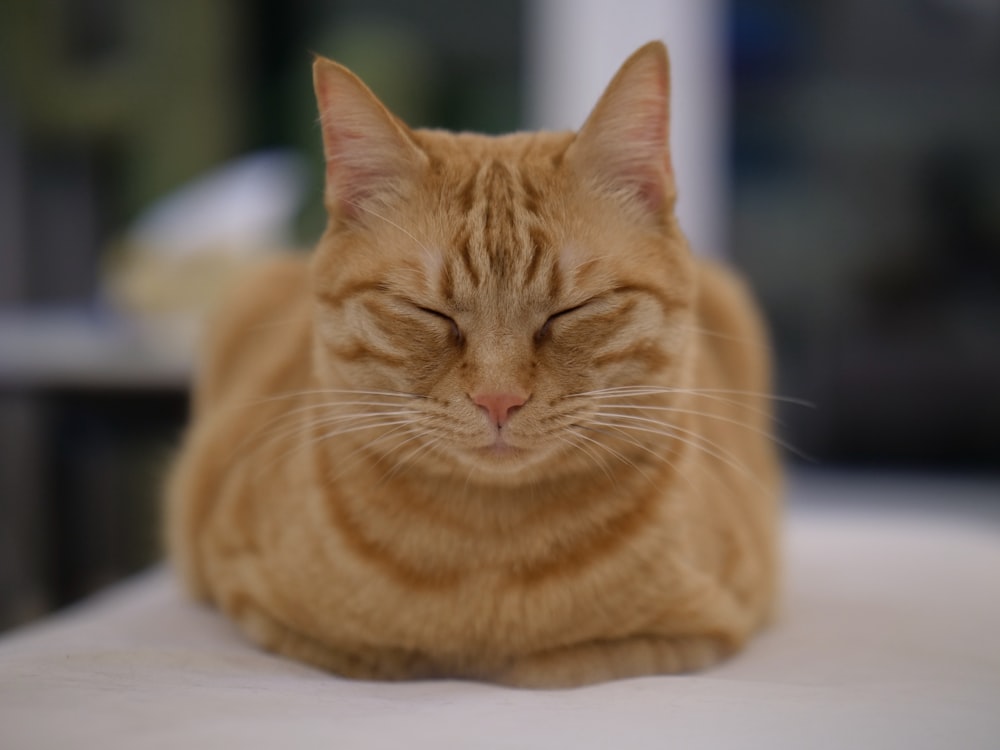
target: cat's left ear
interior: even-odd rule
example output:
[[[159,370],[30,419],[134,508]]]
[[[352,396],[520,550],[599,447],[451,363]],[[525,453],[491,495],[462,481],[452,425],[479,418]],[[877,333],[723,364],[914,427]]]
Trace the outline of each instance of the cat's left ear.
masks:
[[[602,191],[617,195],[660,218],[669,210],[676,196],[674,176],[669,147],[669,63],[665,46],[659,41],[648,43],[628,58],[608,86],[565,156],[578,174]]]
[[[413,141],[406,126],[391,114],[360,79],[343,66],[325,58],[317,57],[313,67],[314,86],[319,108],[326,163],[326,203],[329,210],[342,217],[358,218],[381,205],[402,197],[406,187],[416,176],[427,158]]]

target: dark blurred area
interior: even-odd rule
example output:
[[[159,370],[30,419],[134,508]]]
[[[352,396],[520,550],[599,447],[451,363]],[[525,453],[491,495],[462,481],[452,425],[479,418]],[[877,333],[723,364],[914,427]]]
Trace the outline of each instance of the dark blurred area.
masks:
[[[159,558],[157,507],[162,477],[186,417],[190,351],[164,342],[117,293],[129,239],[149,207],[201,175],[244,155],[279,150],[298,159],[302,198],[296,205],[288,242],[308,248],[322,229],[320,146],[310,80],[311,52],[332,56],[353,69],[409,124],[504,133],[524,123],[525,33],[531,2],[249,0],[6,0],[0,7],[0,628],[14,625],[75,600]],[[821,0],[733,0],[723,4],[730,76],[730,259],[750,277],[773,328],[780,393],[813,403],[780,408],[782,438],[824,466],[992,474],[1000,471],[1000,17],[1000,3],[983,0]],[[162,312],[163,290],[124,297]]]
[[[733,99],[733,258],[750,276],[765,305],[775,333],[782,390],[814,401],[814,410],[784,409],[792,441],[823,462],[995,471],[1000,467],[1000,144],[1000,3],[935,0],[850,0],[809,3],[745,0],[731,4]]]

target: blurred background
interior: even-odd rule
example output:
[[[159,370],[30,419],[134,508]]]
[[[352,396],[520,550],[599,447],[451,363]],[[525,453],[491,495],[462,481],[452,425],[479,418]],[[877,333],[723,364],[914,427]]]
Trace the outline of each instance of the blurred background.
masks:
[[[813,403],[780,408],[781,435],[825,472],[963,476],[1000,488],[1000,209],[1000,3],[995,0],[613,0],[422,0],[5,0],[0,6],[0,629],[23,623],[158,560],[157,506],[162,475],[184,423],[198,319],[237,268],[279,247],[310,247],[322,230],[320,145],[310,79],[311,52],[323,53],[351,66],[409,124],[500,133],[524,127],[576,128],[624,57],[646,40],[663,37],[670,46],[674,81],[672,140],[681,193],[680,218],[698,253],[728,258],[752,280],[772,325],[780,393]]]

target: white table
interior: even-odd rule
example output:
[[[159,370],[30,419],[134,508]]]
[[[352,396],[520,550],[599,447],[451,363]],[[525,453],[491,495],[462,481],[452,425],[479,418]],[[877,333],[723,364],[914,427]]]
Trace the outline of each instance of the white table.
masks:
[[[166,570],[154,570],[68,613],[0,640],[0,747],[99,749],[132,748],[660,748],[837,748],[985,750],[1000,748],[1000,483],[811,474],[793,481],[787,536],[787,593],[784,617],[737,659],[698,675],[633,679],[568,691],[524,691],[456,681],[386,684],[347,681],[254,650],[224,618],[184,600]]]

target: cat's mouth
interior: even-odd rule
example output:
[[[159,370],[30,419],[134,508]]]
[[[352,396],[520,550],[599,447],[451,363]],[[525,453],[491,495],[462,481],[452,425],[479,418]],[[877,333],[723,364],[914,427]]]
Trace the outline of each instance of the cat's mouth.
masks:
[[[505,430],[496,430],[489,436],[483,436],[480,441],[457,445],[460,460],[479,474],[492,481],[511,482],[519,482],[534,477],[533,473],[548,453],[530,437],[517,435],[508,436]]]
[[[507,442],[502,434],[499,432],[493,442],[481,447],[476,450],[481,455],[505,458],[515,457],[525,452],[524,450]]]
[[[503,432],[497,432],[494,436],[492,441],[481,444],[471,448],[471,452],[481,466],[490,465],[497,467],[504,466],[509,468],[513,465],[519,465],[531,452],[527,448],[514,444],[507,439]]]

